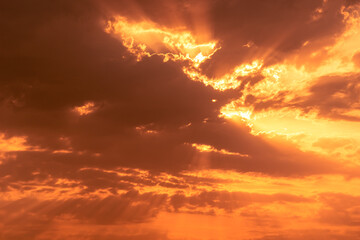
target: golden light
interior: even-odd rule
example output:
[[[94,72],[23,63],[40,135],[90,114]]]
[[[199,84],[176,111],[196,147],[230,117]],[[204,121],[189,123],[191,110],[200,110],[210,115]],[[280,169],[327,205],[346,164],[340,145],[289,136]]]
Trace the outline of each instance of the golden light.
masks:
[[[245,154],[243,154],[235,152],[231,152],[224,149],[217,149],[210,145],[202,144],[193,143],[190,145],[199,151],[202,152],[211,152],[223,154],[228,155],[234,155],[242,157],[249,157],[249,155]]]
[[[222,240],[301,240],[305,239],[360,240],[360,0],[276,1],[211,1],[170,0],[154,1],[107,1],[95,0],[85,6],[85,1],[36,1],[35,5],[26,1],[6,1],[0,15],[1,21],[3,54],[0,86],[0,239],[67,240],[113,239]]]
[[[236,89],[241,85],[241,81],[237,78],[250,75],[260,71],[263,64],[259,59],[258,61],[254,61],[250,64],[243,64],[239,66],[235,67],[232,73],[230,73],[218,78],[210,78],[203,74],[202,74],[200,70],[196,68],[190,68],[184,67],[183,70],[186,75],[191,79],[195,81],[199,81],[208,86],[208,85],[219,91],[224,91],[230,89]]]
[[[79,115],[84,116],[82,115],[87,115],[95,111],[96,109],[95,103],[93,102],[88,102],[84,104],[85,105],[79,106],[74,108],[73,111],[77,112]]]
[[[117,16],[114,21],[109,21],[105,31],[119,38],[128,51],[135,55],[139,61],[145,56],[149,57],[153,55],[157,55],[162,56],[165,62],[170,60],[175,61],[190,61],[192,66],[197,67],[203,62],[211,57],[219,48],[216,48],[216,41],[211,41],[204,43],[198,43],[195,37],[190,32],[186,31],[182,28],[176,29],[171,29],[161,26],[149,21],[135,22],[137,23],[129,22],[125,17]]]
[[[122,17],[116,17],[115,21],[109,21],[105,31],[120,39],[129,52],[136,56],[138,61],[145,57],[150,57],[154,55],[162,56],[164,62],[171,60],[179,62],[183,65],[182,70],[191,80],[198,81],[211,86],[217,90],[223,91],[229,89],[234,89],[240,86],[241,82],[238,78],[252,74],[259,71],[263,64],[261,60],[257,60],[250,63],[242,64],[234,68],[233,72],[219,78],[209,78],[201,72],[200,64],[210,59],[221,47],[217,46],[217,41],[211,41],[204,43],[198,43],[195,36],[188,32],[181,29],[169,29],[163,26],[159,26],[154,23],[147,21],[133,23]]]
[[[26,151],[43,151],[45,150],[37,146],[32,146],[27,143],[27,139],[28,140],[26,136],[18,136],[6,137],[5,133],[0,133],[0,154],[3,153],[9,152]]]
[[[5,136],[4,134],[0,134],[0,146],[1,152],[20,151],[24,151],[28,149],[28,147],[26,144],[26,137],[17,137],[5,138]]]

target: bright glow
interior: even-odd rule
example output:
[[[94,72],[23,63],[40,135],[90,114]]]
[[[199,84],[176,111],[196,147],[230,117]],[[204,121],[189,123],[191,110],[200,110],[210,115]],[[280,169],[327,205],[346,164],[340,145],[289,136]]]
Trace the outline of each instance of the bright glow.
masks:
[[[78,113],[78,114],[82,116],[83,115],[87,115],[95,111],[96,110],[95,103],[93,102],[89,102],[81,106],[77,107],[74,108],[74,111]]]
[[[212,146],[204,144],[198,144],[194,143],[190,145],[198,150],[198,151],[203,152],[212,152],[224,154],[229,155],[235,155],[243,157],[249,157],[249,155],[245,154],[243,154],[235,152],[231,152],[224,149],[220,149],[220,150],[217,149]]]
[[[0,148],[2,152],[19,151],[24,151],[28,149],[28,146],[26,146],[26,137],[13,137],[6,139],[4,134],[0,134]]]
[[[219,78],[209,78],[205,75],[201,73],[198,69],[194,68],[188,68],[184,67],[183,70],[186,75],[191,79],[195,81],[199,81],[203,83],[207,86],[209,85],[217,90],[223,91],[229,89],[234,89],[240,87],[241,81],[237,78],[250,75],[257,72],[261,69],[262,65],[262,61],[255,61],[250,64],[244,64],[237,66],[231,74],[227,74]]]
[[[27,143],[27,137],[25,136],[15,136],[8,138],[2,133],[0,133],[0,153],[10,152],[23,151],[43,151],[43,149],[42,149],[37,146],[29,146]]]
[[[301,240],[305,239],[360,240],[360,0],[276,1],[178,1],[95,1],[86,6],[78,1],[64,1],[53,6],[46,1],[38,1],[34,4],[22,3],[27,1],[8,1],[1,17],[1,26],[10,32],[3,32],[3,63],[0,93],[0,239],[69,240],[109,239],[225,240]]]
[[[138,126],[135,128],[139,133],[144,134],[157,134],[160,133],[156,130],[151,129],[146,126]]]
[[[163,56],[165,62],[169,60],[178,61],[190,61],[192,66],[198,67],[199,64],[210,58],[218,49],[215,41],[212,41],[204,43],[197,43],[196,38],[190,34],[192,33],[179,29],[169,29],[158,25],[152,22],[146,21],[134,23],[129,22],[126,18],[118,16],[115,21],[109,21],[106,29],[104,30],[108,33],[120,38],[123,44],[128,50],[128,51],[137,56],[137,60],[139,61],[145,56],[149,57],[153,55]]]
[[[121,17],[117,17],[115,21],[109,21],[105,31],[108,33],[120,38],[123,44],[129,52],[135,55],[139,61],[144,57],[150,57],[154,55],[162,56],[165,63],[170,60],[179,62],[183,64],[183,71],[191,80],[198,81],[211,86],[215,89],[223,91],[229,89],[234,89],[240,86],[241,82],[236,78],[250,75],[260,70],[262,66],[262,60],[255,61],[235,67],[232,73],[227,74],[220,78],[209,78],[205,75],[201,73],[200,64],[211,58],[213,54],[221,48],[217,46],[216,40],[205,43],[197,43],[196,39],[191,33],[177,29],[169,29],[164,27],[158,26],[154,23],[145,21],[136,23],[132,23]]]

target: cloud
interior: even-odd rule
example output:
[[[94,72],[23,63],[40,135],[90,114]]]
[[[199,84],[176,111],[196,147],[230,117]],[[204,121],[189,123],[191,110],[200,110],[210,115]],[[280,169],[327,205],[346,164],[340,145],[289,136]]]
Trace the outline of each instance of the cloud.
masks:
[[[308,96],[293,100],[295,102],[299,102],[293,105],[301,108],[306,112],[313,110],[317,112],[320,117],[351,121],[359,121],[358,110],[357,104],[359,100],[358,96],[359,92],[359,78],[358,74],[351,74],[353,75],[324,76],[318,79],[316,83],[309,88],[310,95]]]
[[[291,235],[287,231],[268,235],[267,230],[279,228],[290,219],[300,224],[304,219],[328,226],[358,226],[358,196],[310,192],[308,185],[296,184],[313,176],[320,177],[329,175],[359,177],[359,167],[316,152],[302,150],[288,139],[255,132],[253,126],[242,118],[252,119],[251,111],[238,113],[242,120],[237,121],[221,111],[229,103],[258,112],[270,110],[295,109],[305,114],[316,112],[316,117],[333,121],[359,121],[359,74],[355,71],[359,65],[359,53],[353,53],[339,62],[353,61],[345,73],[312,75],[304,70],[314,63],[314,71],[332,55],[330,50],[350,29],[348,16],[355,13],[357,1],[288,0],[260,1],[154,1],[120,1],[104,0],[54,1],[36,0],[32,3],[15,0],[0,3],[0,44],[5,47],[0,58],[0,196],[0,239],[182,239],[174,223],[167,230],[155,224],[165,214],[180,216],[229,216],[266,227],[262,233],[265,239],[299,239],[303,237],[326,236],[335,239],[345,236],[353,239],[357,232],[324,232],[316,228],[311,235],[309,226]],[[255,174],[272,183],[255,189],[240,189],[238,180],[198,177],[197,171],[210,170],[241,174]],[[312,140],[312,146],[324,149],[346,148],[350,144],[345,137],[325,137]],[[286,63],[294,67],[294,85],[286,89],[281,71],[288,69]],[[318,210],[317,216],[291,215],[287,220],[284,213],[297,209]],[[306,75],[305,94],[295,94],[302,77]],[[124,34],[127,28],[139,30],[142,34]],[[298,188],[288,193],[284,190],[293,185]],[[275,179],[288,185],[275,184]]]
[[[352,59],[354,63],[357,67],[360,67],[360,53],[356,53],[353,57]]]
[[[228,212],[232,212],[240,208],[244,208],[248,206],[248,205],[260,203],[267,204],[274,202],[292,202],[299,203],[306,202],[310,202],[313,200],[302,197],[285,194],[281,194],[267,195],[251,193],[238,192],[216,191],[207,192],[206,190],[201,193],[187,197],[183,194],[177,194],[172,196],[170,201],[173,207],[176,211],[182,208],[187,209],[191,212],[192,211],[202,207],[211,209],[214,208],[222,209]],[[215,214],[211,210],[209,213]]]
[[[246,62],[251,61],[255,58],[264,58],[266,64],[272,64],[282,62],[285,57],[297,52],[303,45],[306,41],[315,42],[320,40],[325,44],[329,44],[334,43],[334,36],[345,30],[345,26],[343,21],[343,17],[340,12],[343,2],[341,1],[288,1],[285,3],[282,1],[276,1],[269,3],[265,3],[261,1],[232,1],[225,3],[218,1],[212,1],[211,13],[211,22],[214,27],[214,37],[222,40],[224,48],[214,55],[213,61],[203,68],[210,74],[223,74],[242,62]],[[317,17],[317,11],[322,12]],[[249,47],[245,46],[250,43]]]
[[[18,238],[29,239],[44,239],[40,237],[45,233],[58,228],[70,221],[75,225],[81,223],[95,226],[101,225],[128,224],[134,224],[143,222],[155,217],[164,204],[167,198],[167,195],[149,194],[140,194],[132,190],[126,194],[98,199],[75,198],[64,200],[58,200],[54,199],[48,200],[44,200],[32,198],[25,198],[10,202],[1,200],[1,211],[0,218],[2,219],[1,232],[0,236],[6,239],[14,239]],[[107,234],[101,233],[98,235],[106,237]],[[137,234],[134,234],[127,237],[136,237]],[[56,231],[56,235],[62,235]]]
[[[313,143],[313,146],[328,150],[335,150],[338,148],[346,147],[347,146],[353,143],[352,142],[350,139],[334,138],[321,138],[319,139]]]
[[[359,197],[355,196],[337,193],[325,193],[320,196],[325,206],[319,213],[320,221],[325,222],[329,224],[337,225],[360,226],[360,218],[359,211],[360,207],[359,202]]]
[[[32,12],[28,17],[35,20],[27,23],[24,33],[17,20],[8,24],[14,29],[4,40],[8,42],[7,54],[11,57],[10,61],[6,60],[7,68],[2,73],[3,82],[1,112],[1,128],[11,136],[27,136],[28,143],[53,152],[68,151],[72,153],[53,156],[46,153],[38,153],[36,158],[29,153],[20,154],[17,167],[21,167],[25,157],[36,166],[43,168],[52,164],[58,166],[58,175],[64,169],[77,169],[88,166],[103,167],[127,166],[158,170],[181,171],[192,165],[197,155],[196,151],[183,143],[194,142],[209,145],[232,152],[238,152],[250,155],[253,160],[246,160],[235,157],[210,154],[211,167],[237,169],[241,171],[260,171],[268,173],[291,174],[297,170],[300,174],[304,161],[294,160],[314,158],[295,151],[285,151],[277,149],[257,137],[252,136],[249,129],[241,129],[218,118],[220,107],[235,96],[230,92],[220,92],[196,82],[190,81],[175,62],[165,62],[159,57],[146,58],[139,62],[122,46],[121,42],[106,33],[102,14],[108,13],[106,7],[97,9],[91,4],[84,10],[80,4],[63,3],[67,11],[57,7],[59,3],[46,3],[39,1],[50,8],[50,12]],[[280,3],[267,6],[275,11],[266,10],[265,6],[246,5],[251,11],[266,12],[263,18],[257,19],[253,24],[260,27],[267,18],[274,18],[275,31],[280,31],[279,20],[274,14],[281,12],[298,24],[310,14],[320,3],[306,2],[298,6],[294,3],[282,7]],[[242,22],[239,16],[248,17],[231,11],[230,5],[218,6],[216,2],[211,2],[219,11],[213,15],[214,20],[222,15],[224,20],[214,22],[215,33],[219,34],[227,28],[219,29],[230,20]],[[90,114],[80,116],[72,110],[90,102],[97,106]],[[155,136],[139,135],[135,128],[146,125],[150,126],[159,133]],[[320,164],[317,169],[309,160],[308,166],[304,166],[304,173],[313,169],[315,173],[327,164]],[[298,16],[290,14],[297,6],[308,10]],[[254,34],[248,26],[242,30],[241,26],[236,26],[239,30]],[[25,6],[14,13],[22,17]],[[230,13],[226,17],[221,14],[223,7]],[[152,6],[139,4],[148,12]],[[24,38],[17,38],[19,33],[26,34]],[[205,119],[211,119],[214,123],[204,123]],[[317,92],[317,88],[313,87],[315,101]],[[181,128],[191,122],[191,127]],[[234,3],[239,9],[243,9],[238,3]],[[282,10],[293,9],[286,14]],[[334,21],[342,18],[336,15]],[[334,8],[341,6],[335,3]],[[46,18],[51,13],[52,18]],[[23,46],[21,52],[18,46]],[[222,36],[229,36],[224,32]],[[211,100],[218,99],[217,103]],[[7,3],[10,8],[12,3]]]

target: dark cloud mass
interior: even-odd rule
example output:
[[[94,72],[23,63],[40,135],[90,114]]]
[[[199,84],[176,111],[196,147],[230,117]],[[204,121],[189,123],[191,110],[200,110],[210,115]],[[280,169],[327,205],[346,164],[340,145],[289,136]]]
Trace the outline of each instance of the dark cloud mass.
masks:
[[[359,75],[355,75],[325,76],[319,79],[310,89],[310,96],[300,99],[293,100],[296,102],[300,100],[300,103],[296,103],[295,105],[303,108],[305,112],[313,110],[318,111],[319,116],[328,118],[341,119],[351,121],[359,121],[360,119],[357,115],[351,115],[347,113],[350,111],[359,109],[358,104],[359,100],[360,86]]]
[[[189,81],[176,64],[170,62],[164,63],[157,57],[148,58],[138,63],[124,48],[121,43],[104,32],[104,21],[109,13],[105,7],[106,3],[91,2],[82,8],[83,3],[38,1],[37,7],[32,11],[27,11],[31,6],[20,4],[18,8],[15,2],[3,3],[7,15],[3,15],[2,26],[12,30],[1,39],[6,47],[2,75],[1,131],[11,135],[28,135],[28,144],[55,151],[66,147],[59,139],[63,137],[69,137],[73,151],[85,151],[103,154],[101,164],[105,166],[124,165],[160,169],[184,169],[192,162],[193,150],[183,144],[187,142],[205,143],[209,141],[222,148],[251,153],[253,149],[262,149],[262,157],[265,164],[280,155],[260,140],[252,136],[245,130],[238,134],[233,134],[230,125],[224,129],[224,121],[216,120],[219,112],[220,103],[212,103],[211,99],[228,99],[234,94],[220,93],[197,82]],[[235,13],[233,9],[257,9],[257,4],[253,3],[238,7],[236,2],[213,8],[226,8],[213,15],[223,21],[215,21],[221,30],[230,32],[228,21],[238,22],[251,29],[242,19],[226,20],[230,16],[247,18],[251,16]],[[308,13],[320,4],[314,3],[292,3],[284,4],[280,3],[262,6],[258,13],[269,12],[267,19],[273,19],[273,26],[279,28],[277,24],[282,19],[273,18],[276,11],[283,13],[282,8],[302,8],[303,4],[309,8]],[[85,116],[77,116],[71,109],[93,100],[99,107],[95,112]],[[160,132],[154,136],[142,136],[134,128],[142,125],[150,127]],[[155,21],[161,14],[151,16],[151,6],[139,4]],[[237,34],[253,37],[255,32],[246,32]],[[203,123],[203,119],[215,119],[211,125]],[[189,123],[193,124],[189,130],[180,127]],[[257,171],[259,167],[253,166],[244,170]],[[80,160],[75,160],[71,164],[74,168]],[[66,155],[66,158],[79,159],[79,157]],[[277,31],[270,26],[265,31]],[[14,21],[9,21],[9,13],[13,16]],[[227,12],[227,16],[218,15],[222,12]],[[288,11],[288,17],[296,17]],[[215,143],[211,138],[222,140]],[[271,39],[260,37],[272,43]],[[255,26],[263,25],[254,21]],[[218,6],[219,2],[209,3]],[[225,33],[219,34],[224,37],[228,37]],[[120,2],[111,4],[125,5]],[[240,167],[236,163],[234,168]]]
[[[215,36],[221,39],[224,43],[224,48],[215,55],[213,61],[205,68],[212,74],[223,74],[230,70],[240,63],[247,62],[260,58],[265,58],[265,63],[270,65],[279,62],[283,61],[285,57],[298,51],[306,41],[316,41],[326,39],[325,43],[335,35],[344,30],[343,16],[340,13],[340,8],[343,3],[342,1],[327,1],[317,0],[299,1],[295,0],[287,1],[280,0],[272,1],[228,1],[224,3],[221,1],[214,1],[212,20],[215,27]],[[317,9],[322,9],[322,14],[316,17],[316,13]],[[244,46],[250,42],[250,47]]]
[[[241,216],[253,223],[259,221],[267,227],[247,239],[300,239],[311,234],[304,232],[290,234],[274,231],[274,226],[267,224],[278,204],[293,208],[317,202],[324,207],[310,218],[320,224],[343,225],[350,228],[359,225],[358,197],[344,195],[320,194],[314,191],[309,194],[277,193],[274,189],[257,193],[227,189],[219,179],[187,176],[184,172],[214,170],[272,178],[305,180],[314,175],[342,175],[348,177],[358,177],[358,167],[338,161],[316,152],[303,150],[294,143],[286,140],[268,139],[261,133],[254,134],[252,125],[227,119],[221,112],[223,106],[243,96],[246,86],[253,86],[266,80],[260,72],[234,80],[243,82],[237,88],[220,91],[199,81],[194,81],[182,70],[188,61],[165,61],[161,55],[145,56],[139,61],[126,44],[105,30],[109,20],[115,21],[116,16],[124,16],[130,23],[148,22],[164,29],[186,30],[202,41],[215,40],[219,48],[210,59],[199,64],[199,71],[209,77],[219,77],[231,73],[236,66],[261,59],[266,67],[290,61],[300,64],[294,56],[301,54],[301,60],[316,50],[332,46],[347,29],[344,11],[355,8],[359,1],[324,0],[188,1],[103,0],[51,1],[42,0],[26,1],[13,0],[0,2],[0,192],[0,240],[54,239],[187,239],[178,228],[173,235],[163,222],[173,214],[181,216],[203,215],[210,218],[223,214]],[[328,75],[312,80],[306,96],[298,96],[286,102],[288,92],[284,90],[265,103],[249,93],[245,98],[245,105],[254,107],[256,112],[265,109],[296,108],[305,113],[315,111],[320,118],[358,122],[359,116],[349,111],[359,110],[359,73],[353,72],[346,75]],[[337,148],[346,147],[351,140],[345,140],[343,144],[325,137],[314,141],[313,147],[327,150],[329,141]],[[352,66],[360,68],[360,56],[358,51],[351,56]],[[345,239],[356,239],[359,233],[346,228]],[[315,236],[330,236],[326,239],[338,239],[339,233],[320,232]],[[299,216],[289,216],[294,220],[303,218],[299,212]],[[337,201],[348,204],[343,208]],[[274,215],[274,219],[287,220]]]

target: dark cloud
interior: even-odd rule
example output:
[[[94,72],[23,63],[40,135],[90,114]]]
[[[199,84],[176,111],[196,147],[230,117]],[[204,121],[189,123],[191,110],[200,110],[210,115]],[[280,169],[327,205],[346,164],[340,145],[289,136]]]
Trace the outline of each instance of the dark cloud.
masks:
[[[219,148],[250,155],[251,160],[247,159],[211,154],[211,166],[217,168],[236,169],[242,171],[263,171],[267,173],[292,174],[297,171],[302,172],[303,162],[294,159],[310,158],[300,152],[292,151],[283,152],[266,143],[259,137],[252,136],[246,128],[242,129],[217,117],[221,106],[235,96],[231,92],[222,93],[186,78],[178,64],[170,62],[164,63],[157,57],[146,58],[138,63],[124,48],[119,41],[104,32],[104,22],[110,10],[104,5],[113,4],[123,6],[124,2],[104,2],[100,4],[92,2],[83,9],[82,3],[37,1],[39,6],[33,11],[27,12],[28,5],[21,5],[15,10],[15,2],[6,2],[4,8],[13,13],[16,20],[10,22],[5,14],[2,26],[13,29],[0,40],[7,44],[6,55],[12,57],[2,59],[4,68],[1,72],[1,85],[0,130],[8,135],[26,135],[29,144],[51,151],[71,148],[72,154],[52,155],[48,152],[28,153],[19,153],[17,161],[8,163],[13,170],[26,165],[24,159],[36,166],[47,174],[68,175],[70,170],[88,166],[110,168],[120,166],[138,167],[147,169],[179,171],[194,166],[194,160],[197,156],[197,151],[185,143],[209,144]],[[261,26],[268,33],[289,27],[292,21],[300,24],[320,3],[314,1],[301,3],[290,2],[284,5],[281,1],[271,4],[265,3],[261,4],[233,2],[220,5],[217,1],[208,3],[218,12],[212,12],[216,32],[226,38],[231,36],[226,33],[230,26],[229,21],[238,22],[234,31],[241,35],[243,31],[252,38],[259,35],[243,19],[255,20],[254,25]],[[81,105],[89,101],[96,102],[96,110],[88,115],[80,116],[71,111],[73,107]],[[135,2],[124,9],[140,5],[141,12],[154,20],[159,20],[161,14],[151,10],[154,6],[141,2]],[[148,126],[159,133],[143,135],[135,128],[139,126]],[[250,18],[255,10],[264,18]],[[282,18],[290,17],[286,26],[281,26]],[[262,26],[269,18],[274,20],[268,27]],[[310,170],[310,162],[304,165],[304,173]],[[244,16],[233,10],[246,11]],[[298,8],[308,9],[298,14]],[[208,119],[214,123],[203,123],[204,119]],[[211,102],[212,98],[219,99],[216,103]],[[312,167],[315,173],[321,168]],[[98,159],[90,154],[100,154]],[[23,24],[25,18],[32,19]],[[223,21],[215,21],[220,16]],[[193,125],[184,128],[189,122]],[[30,175],[24,173],[21,178]],[[318,92],[315,86],[312,91]],[[335,20],[341,17],[333,16]]]
[[[360,52],[359,52],[355,54],[352,59],[356,66],[359,67],[360,67]]]
[[[141,223],[155,217],[159,211],[164,205],[167,199],[166,195],[148,193],[140,194],[134,191],[131,191],[125,194],[116,196],[111,196],[104,198],[92,198],[94,199],[79,198],[60,200],[41,200],[29,198],[20,199],[15,201],[2,201],[0,208],[0,216],[2,224],[0,228],[1,232],[0,236],[4,239],[38,239],[39,235],[52,229],[57,223],[61,225],[61,219],[74,222],[75,225],[80,222],[84,224],[94,225],[131,224]]]
[[[359,102],[360,84],[359,86],[360,80],[359,75],[354,74],[351,75],[325,76],[318,79],[315,84],[310,87],[310,95],[306,97],[301,97],[297,99],[294,99],[295,104],[293,106],[301,108],[306,112],[312,111],[316,111],[320,117],[345,120],[350,121],[358,121],[360,120],[359,116],[347,112],[359,109],[357,103]]]
[[[359,196],[354,196],[345,194],[335,193],[325,193],[320,196],[321,200],[324,204],[324,209],[320,210],[319,215],[320,221],[324,222],[328,224],[336,225],[359,226],[360,224],[360,216],[359,209],[360,211],[360,206],[359,202],[360,198]]]
[[[265,141],[259,136],[251,136],[249,128],[228,122],[218,117],[220,107],[240,93],[229,92],[219,92],[198,82],[191,81],[184,75],[177,63],[170,62],[164,63],[160,57],[145,58],[140,62],[136,62],[119,41],[104,32],[105,20],[115,14],[121,14],[131,9],[161,24],[171,15],[172,10],[159,8],[153,12],[154,5],[147,2],[100,2],[92,1],[83,8],[84,2],[58,1],[40,1],[33,5],[10,2],[2,3],[5,15],[1,15],[1,27],[7,33],[0,40],[6,47],[1,63],[0,117],[0,130],[9,136],[16,135],[27,136],[27,143],[45,150],[37,152],[26,151],[14,153],[16,157],[4,161],[0,168],[2,179],[2,190],[8,191],[9,187],[23,191],[30,190],[33,186],[25,186],[24,182],[36,181],[48,184],[50,193],[57,179],[69,179],[84,187],[84,193],[107,189],[111,192],[131,189],[135,186],[153,186],[157,184],[167,188],[187,189],[188,183],[131,176],[123,177],[102,170],[120,167],[142,168],[157,172],[170,172],[177,175],[181,170],[204,168],[231,169],[243,172],[258,172],[279,176],[300,176],[323,173],[347,173],[346,169],[338,164],[328,161],[310,153],[304,153],[290,146],[285,150]],[[274,39],[265,39],[271,33],[279,33],[293,24],[299,24],[300,32],[304,30],[303,21],[307,19],[315,8],[320,6],[320,2],[288,3],[279,2],[273,3],[227,2],[222,5],[215,1],[206,3],[212,18],[216,36],[222,36],[225,46],[234,46],[230,41],[238,36],[245,36],[244,42],[252,40],[256,45],[270,47]],[[320,113],[327,112],[331,102],[318,101],[325,94],[330,95],[341,87],[353,92],[351,96],[356,101],[355,84],[340,83],[333,87],[327,81],[325,90],[321,87],[312,87],[313,97],[303,102],[303,106],[321,102]],[[202,153],[190,146],[193,142],[250,156],[246,157],[214,153]],[[96,105],[95,112],[80,116],[71,109],[92,100]],[[333,19],[329,22],[334,25],[341,17],[334,13],[337,3],[329,11]],[[292,34],[297,41],[280,51],[296,48],[299,43],[307,39],[299,39]],[[150,134],[136,130],[139,126],[153,130]],[[316,33],[325,36],[331,32],[329,28]],[[254,82],[261,81],[261,77],[256,76],[245,81]],[[230,22],[238,22],[230,35]],[[53,153],[54,150],[68,149],[68,153]],[[259,30],[254,31],[253,26],[260,26]],[[170,10],[166,15],[162,19],[162,13]],[[15,20],[9,21],[10,15]],[[300,13],[299,8],[306,9]],[[226,47],[220,51],[227,52]],[[219,100],[213,103],[214,98]]]
[[[181,143],[165,132],[160,139],[142,136],[135,131],[135,127],[149,124],[160,131],[169,128],[177,128],[192,122],[200,122],[207,117],[216,117],[221,103],[212,103],[211,98],[222,99],[221,93],[186,78],[179,67],[173,63],[163,63],[160,58],[152,57],[139,63],[126,51],[119,41],[104,32],[106,11],[93,2],[85,8],[81,7],[82,3],[37,1],[39,8],[28,12],[29,6],[10,2],[4,3],[4,8],[13,13],[14,22],[8,20],[9,15],[3,15],[2,26],[13,30],[0,39],[7,44],[6,53],[2,61],[3,70],[1,74],[1,131],[11,135],[28,135],[28,144],[40,146],[46,149],[61,149],[69,147],[60,140],[63,136],[68,138],[74,150],[97,152],[114,152],[112,158],[120,163],[126,162],[136,166],[139,160],[152,167],[154,158],[161,164],[178,153],[169,154],[174,147],[182,149]],[[82,105],[88,101],[94,101],[99,107],[95,113],[81,118],[71,111],[73,107]],[[171,160],[174,164],[178,158],[187,159],[186,154]],[[151,159],[143,159],[138,155],[146,155]],[[113,156],[122,151],[124,156]],[[168,150],[161,144],[170,145]]]
[[[350,6],[355,5],[360,3],[360,1],[358,0],[345,0],[345,2],[346,6]]]
[[[312,153],[305,153],[298,150],[293,146],[288,144],[285,151],[284,147],[285,142],[270,144],[258,136],[251,135],[246,127],[238,126],[228,122],[216,121],[194,125],[181,130],[169,130],[148,136],[134,133],[123,136],[112,133],[105,137],[96,135],[91,137],[87,134],[72,137],[73,145],[73,152],[67,153],[53,153],[49,151],[41,151],[35,152],[27,151],[15,153],[17,157],[4,160],[0,168],[1,176],[6,177],[3,186],[7,183],[17,188],[17,181],[43,181],[49,178],[58,179],[58,178],[74,180],[87,187],[87,191],[93,191],[97,189],[110,188],[114,190],[121,189],[130,189],[136,185],[151,186],[157,184],[171,187],[186,188],[188,184],[179,182],[162,182],[152,178],[139,177],[135,174],[128,177],[119,176],[114,173],[104,171],[101,169],[110,170],[120,167],[127,167],[147,169],[153,171],[155,175],[161,172],[169,172],[175,175],[184,170],[209,168],[234,170],[244,172],[257,172],[277,176],[294,176],[299,177],[314,174],[328,173],[357,174],[338,163],[327,160]],[[200,152],[190,145],[191,143],[204,144],[243,155],[231,155],[214,152]],[[93,154],[97,152],[101,153],[99,155]]]
[[[148,193],[141,194],[135,191],[130,191],[124,194],[101,197],[78,197],[62,199],[54,199],[42,200],[35,198],[26,198],[10,201],[1,200],[0,205],[0,217],[2,224],[0,227],[0,237],[7,239],[48,239],[44,237],[52,233],[61,236],[61,227],[70,227],[65,224],[70,224],[75,227],[84,224],[89,228],[95,229],[99,227],[106,229],[115,226],[125,229],[131,226],[141,226],[141,224],[154,220],[161,211],[177,212],[180,207],[183,212],[202,214],[215,214],[215,209],[223,209],[229,213],[240,208],[244,208],[252,204],[256,204],[260,203],[267,204],[276,202],[297,203],[308,203],[313,201],[307,198],[285,194],[276,194],[270,195],[240,192],[214,191],[209,192],[205,191],[188,196],[178,193],[170,197],[166,194]],[[115,230],[109,236],[108,231],[101,232],[89,231],[86,235],[87,239],[93,239],[97,237],[106,239],[118,236],[116,239],[139,239],[151,233],[133,232],[126,237],[126,231],[117,233]],[[83,229],[83,226],[73,233],[65,232],[67,238],[75,237],[77,231]],[[163,234],[152,232],[151,234],[167,236]]]
[[[236,170],[242,172],[256,172],[273,176],[302,177],[313,174],[334,173],[358,175],[357,170],[350,171],[345,167],[312,153],[305,153],[284,141],[269,143],[261,135],[253,136],[249,127],[219,118],[219,109],[225,104],[240,97],[245,83],[253,85],[264,79],[257,75],[242,79],[243,83],[238,89],[221,92],[199,82],[192,81],[182,72],[180,63],[164,61],[158,56],[146,57],[138,63],[121,42],[104,31],[106,21],[117,15],[128,17],[130,21],[149,20],[166,27],[184,26],[200,38],[203,31],[220,42],[222,48],[202,68],[207,75],[219,76],[241,63],[264,57],[266,65],[281,62],[285,57],[297,52],[306,41],[315,42],[327,39],[322,46],[333,43],[334,37],[343,32],[345,24],[340,9],[344,4],[348,6],[357,1],[283,1],[197,1],[100,1],[54,1],[36,0],[31,2],[14,0],[0,2],[0,44],[2,48],[0,59],[0,133],[4,133],[7,140],[12,136],[24,136],[31,149],[1,153],[0,174],[0,188],[3,194],[19,193],[54,194],[58,191],[67,196],[79,187],[80,191],[65,199],[41,199],[27,198],[11,201],[2,201],[0,205],[0,239],[44,239],[66,221],[93,226],[140,224],[151,221],[163,210],[171,211],[186,208],[187,212],[202,213],[201,207],[210,207],[206,214],[215,214],[214,208],[230,212],[253,204],[286,203],[309,203],[307,198],[285,194],[268,195],[221,191],[203,191],[189,196],[183,193],[194,185],[212,187],[219,180],[182,176],[182,170],[211,168]],[[316,110],[320,116],[335,119],[358,121],[358,117],[347,115],[346,110],[355,109],[359,100],[359,75],[342,77],[338,76],[323,77],[311,87],[309,96],[295,99],[290,105],[306,112]],[[331,196],[323,196],[324,200],[332,210],[321,212],[322,220],[328,216],[332,224],[358,225],[356,200],[346,198],[352,205],[343,209],[335,206]],[[94,234],[85,239],[168,239],[165,233],[139,231],[134,234]],[[284,91],[269,102],[259,104],[254,96],[247,96],[246,103],[255,106],[256,110],[284,105]],[[174,195],[136,192],[135,187],[162,187],[179,193]],[[192,143],[209,145],[218,150],[223,149],[236,154],[231,155],[218,152],[201,152],[193,147]],[[89,102],[94,102],[94,111],[86,115],[77,114],[73,109]],[[89,197],[95,193],[109,194],[107,197]],[[83,234],[75,235],[73,239],[84,239]],[[352,59],[358,66],[358,53]],[[140,173],[140,169],[148,170],[146,176]],[[119,195],[119,190],[128,192]]]
[[[39,239],[53,239],[57,237],[68,239],[106,239],[111,240],[162,239],[168,239],[165,233],[149,230],[125,231],[130,224],[138,224],[138,220],[142,221],[151,216],[145,216],[151,209],[147,209],[140,206],[132,208],[130,202],[117,201],[111,203],[111,199],[87,201],[83,199],[63,201],[51,201],[39,202],[29,199],[26,199],[6,205],[2,204],[2,223],[0,237],[3,239],[22,239],[26,240]],[[123,230],[111,228],[116,220],[126,221],[118,224]],[[88,222],[85,229],[83,224],[92,218],[94,222]],[[11,213],[8,211],[12,209]]]
[[[303,45],[306,41],[313,42],[321,40],[324,45],[334,43],[336,35],[345,30],[345,25],[340,10],[345,2],[340,0],[332,1],[313,0],[301,1],[292,0],[290,1],[278,0],[269,2],[261,0],[258,1],[212,1],[211,14],[211,22],[214,29],[214,36],[221,40],[222,49],[215,54],[211,62],[206,63],[202,66],[208,74],[220,76],[230,71],[237,65],[260,58],[264,59],[266,64],[272,64],[280,62],[287,56],[297,52]],[[321,15],[316,13],[321,8]],[[243,46],[249,43],[250,47]]]

